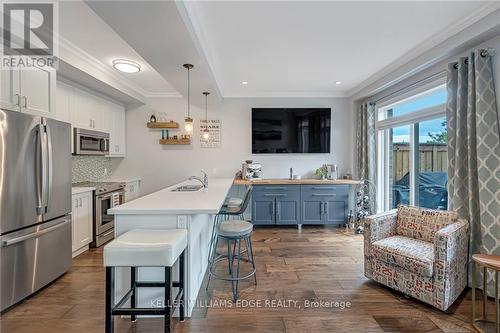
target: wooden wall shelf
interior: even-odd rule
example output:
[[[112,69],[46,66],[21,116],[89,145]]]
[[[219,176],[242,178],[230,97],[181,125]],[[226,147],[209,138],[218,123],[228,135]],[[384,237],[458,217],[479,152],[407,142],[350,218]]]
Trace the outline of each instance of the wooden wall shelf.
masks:
[[[159,129],[164,129],[168,128],[172,129],[179,128],[179,123],[172,121],[168,121],[170,122],[148,122],[147,125],[148,128]]]
[[[159,142],[160,144],[165,145],[187,145],[191,144],[191,140],[190,138],[178,139],[174,139],[170,138],[168,139],[160,139]]]

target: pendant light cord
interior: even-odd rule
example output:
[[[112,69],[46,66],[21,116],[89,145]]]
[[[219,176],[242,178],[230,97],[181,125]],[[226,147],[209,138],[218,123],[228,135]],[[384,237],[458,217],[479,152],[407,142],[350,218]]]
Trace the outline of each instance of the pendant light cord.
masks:
[[[188,107],[188,118],[190,118],[190,68],[188,68],[188,81],[187,79],[188,83],[187,91]]]
[[[208,125],[208,119],[207,115],[208,113],[207,109],[208,99],[208,94],[205,94],[205,115],[206,125]]]

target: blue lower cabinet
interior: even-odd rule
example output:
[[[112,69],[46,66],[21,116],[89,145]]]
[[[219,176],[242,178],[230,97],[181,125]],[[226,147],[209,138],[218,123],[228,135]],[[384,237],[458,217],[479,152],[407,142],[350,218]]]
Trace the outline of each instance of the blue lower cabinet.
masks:
[[[296,185],[268,186],[260,185],[254,187],[252,195],[252,223],[259,225],[271,225],[276,224],[281,225],[312,224],[346,224],[348,205],[349,186],[345,185]]]
[[[300,196],[297,192],[297,195],[290,196],[286,197],[277,197],[275,202],[276,212],[276,224],[284,225],[289,224],[295,225],[300,223]]]
[[[255,195],[253,195],[252,202],[252,224],[264,225],[275,224],[275,199],[273,198]]]
[[[306,198],[301,201],[302,207],[302,224],[323,224],[323,201],[318,199],[310,198]]]
[[[324,216],[325,220],[325,224],[342,224],[346,223],[347,209],[348,204],[347,200],[340,201],[332,200],[327,200],[324,205],[325,207],[325,212]]]

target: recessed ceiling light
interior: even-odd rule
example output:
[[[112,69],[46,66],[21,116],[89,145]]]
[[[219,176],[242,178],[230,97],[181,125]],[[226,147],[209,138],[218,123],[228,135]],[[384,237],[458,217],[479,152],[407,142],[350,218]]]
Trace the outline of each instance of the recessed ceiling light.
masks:
[[[340,81],[336,81],[335,84],[338,85],[342,84],[342,82]]]
[[[133,61],[124,59],[114,59],[112,63],[114,68],[122,72],[127,73],[136,73],[141,71],[141,66],[137,63]]]
[[[241,84],[244,85],[248,85],[248,82],[246,81],[242,81]]]

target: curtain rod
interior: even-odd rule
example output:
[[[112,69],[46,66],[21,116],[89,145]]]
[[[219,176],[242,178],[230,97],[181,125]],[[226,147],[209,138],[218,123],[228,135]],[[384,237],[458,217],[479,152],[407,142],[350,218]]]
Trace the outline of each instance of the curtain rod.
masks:
[[[436,73],[422,79],[409,85],[383,96],[372,102],[373,103],[378,103],[383,100],[393,96],[410,89],[416,86],[418,86],[427,81],[432,81],[435,79],[437,79],[446,74],[447,70],[443,70],[441,71]],[[484,49],[480,50],[480,53],[481,57],[493,56],[495,53],[495,49],[491,48],[486,48],[488,49]],[[456,69],[458,67],[458,63],[454,65]],[[466,62],[468,62],[468,57],[466,57]]]

